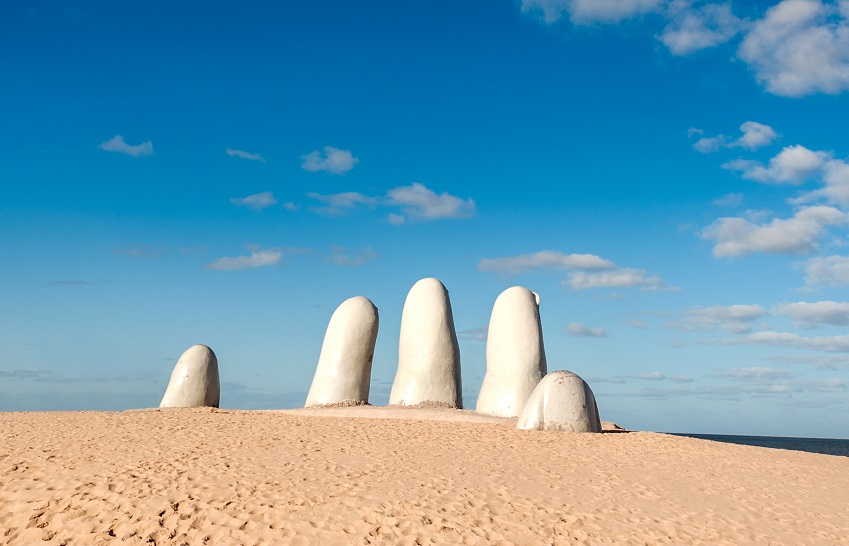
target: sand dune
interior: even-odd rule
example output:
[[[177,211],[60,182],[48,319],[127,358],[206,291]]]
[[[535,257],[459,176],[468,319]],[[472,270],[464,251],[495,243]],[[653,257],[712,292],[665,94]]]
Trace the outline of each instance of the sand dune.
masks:
[[[168,544],[756,544],[849,544],[849,458],[732,445],[644,432],[624,434],[575,434],[516,431],[511,422],[461,419],[433,420],[425,413],[405,419],[367,418],[392,412],[370,408],[341,408],[316,416],[319,411],[259,412],[195,409],[132,412],[0,413],[0,544]]]

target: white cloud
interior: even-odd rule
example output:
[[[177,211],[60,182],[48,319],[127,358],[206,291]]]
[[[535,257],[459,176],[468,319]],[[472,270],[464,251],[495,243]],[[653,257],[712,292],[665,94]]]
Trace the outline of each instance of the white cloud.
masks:
[[[770,380],[793,377],[791,373],[785,370],[766,367],[743,367],[745,368],[725,369],[719,370],[714,373],[714,377],[754,380]]]
[[[765,315],[766,311],[762,306],[755,304],[740,304],[728,306],[714,306],[706,308],[696,308],[689,311],[688,316],[678,321],[667,323],[668,327],[686,331],[694,331],[698,330],[713,331],[719,328],[732,333],[746,333],[750,331],[752,323]]]
[[[274,248],[263,250],[258,247],[249,247],[250,254],[248,256],[226,257],[219,258],[205,265],[206,269],[230,271],[234,270],[251,269],[278,264],[282,260],[283,252],[280,248]]]
[[[456,332],[459,339],[467,341],[475,341],[486,342],[488,335],[488,325],[484,325],[472,329]]]
[[[315,150],[308,154],[301,156],[302,162],[301,168],[306,171],[310,172],[325,171],[334,174],[343,174],[353,169],[355,165],[359,162],[359,159],[353,156],[350,150],[343,150],[330,146],[325,146],[323,155],[319,150]]]
[[[713,201],[714,205],[722,207],[735,207],[740,206],[743,202],[743,193],[729,193]]]
[[[799,326],[806,327],[812,327],[822,324],[845,325],[849,324],[849,302],[820,301],[811,303],[807,302],[798,302],[786,304],[781,304],[774,307],[772,311],[773,315],[783,315],[788,317],[795,321]]]
[[[300,210],[301,206],[293,202],[286,202],[282,204],[283,208],[287,210],[288,211],[294,212]]]
[[[825,163],[822,169],[822,180],[826,186],[822,188],[805,193],[794,199],[790,203],[797,204],[810,202],[822,198],[830,202],[844,206],[849,206],[849,163],[843,160],[832,160]]]
[[[278,204],[272,192],[268,191],[250,195],[243,198],[230,198],[230,202],[234,204],[247,207],[255,210],[259,210]]]
[[[529,12],[538,11],[542,13],[543,20],[550,24],[559,20],[566,11],[574,24],[614,23],[650,12],[658,10],[662,5],[662,0],[522,0],[522,12]]]
[[[263,156],[259,154],[251,153],[245,151],[228,148],[226,150],[227,155],[233,157],[237,157],[243,159],[257,161],[264,163],[267,161]]]
[[[644,321],[640,320],[632,319],[630,319],[625,321],[627,324],[635,328],[642,329],[647,329],[648,327],[648,323]]]
[[[629,376],[629,378],[636,379],[644,380],[657,381],[665,380],[666,378],[664,374],[658,371],[653,372],[635,375],[633,376]]]
[[[321,194],[314,192],[309,192],[306,197],[319,201],[325,205],[321,207],[310,207],[310,210],[317,213],[335,216],[344,214],[360,205],[364,205],[373,206],[379,202],[376,198],[370,197],[357,192],[345,192],[333,194]]]
[[[387,221],[391,224],[396,225],[400,225],[406,223],[406,219],[403,215],[394,213],[388,213],[387,216]]]
[[[741,147],[750,150],[755,150],[771,144],[779,136],[772,127],[753,121],[746,121],[739,127],[743,135],[731,143],[733,147]]]
[[[570,285],[573,289],[580,290],[596,288],[618,288],[639,287],[645,290],[661,290],[665,289],[674,290],[673,286],[668,288],[659,276],[649,276],[645,270],[632,268],[621,268],[615,270],[589,273],[581,271],[570,273],[568,280],[562,283]]]
[[[849,256],[831,255],[833,256],[817,257],[808,261],[805,268],[807,285],[819,285],[835,287],[849,285]]]
[[[769,184],[784,184],[795,185],[802,184],[820,171],[830,159],[830,153],[810,150],[800,145],[786,147],[777,155],[770,160],[768,166],[764,166],[761,162],[750,160],[738,159],[723,164],[722,168],[740,172],[743,178]]]
[[[834,208],[825,206],[812,206],[798,209],[793,217],[786,219],[774,219],[765,224],[760,224],[748,219],[727,217],[718,219],[701,231],[701,238],[716,241],[712,254],[717,257],[727,257],[742,256],[758,252],[765,253],[802,253],[811,252],[817,249],[816,241],[825,233],[825,227],[846,224],[849,218],[846,213]]]
[[[838,4],[824,3],[819,0],[784,0],[768,10],[763,18],[755,23],[739,47],[738,56],[752,67],[758,80],[766,86],[767,91],[780,96],[797,97],[818,92],[835,94],[849,88],[849,25],[847,21],[849,11],[844,0]]]
[[[742,135],[734,140],[722,134],[715,137],[702,137],[693,144],[693,148],[702,153],[711,153],[717,151],[721,148],[742,148],[750,150],[755,150],[771,144],[780,136],[771,126],[752,121],[745,121],[740,127]],[[689,138],[695,135],[701,136],[705,132],[691,127],[688,131]]]
[[[849,335],[833,336],[804,337],[795,333],[768,331],[754,333],[738,338],[722,341],[726,344],[735,344],[746,343],[817,350],[827,352],[849,352]]]
[[[121,153],[135,157],[148,156],[154,154],[154,149],[151,141],[147,141],[137,145],[130,145],[126,143],[122,135],[117,135],[112,138],[100,144],[99,148],[105,151]]]
[[[597,270],[612,269],[616,266],[610,261],[591,254],[566,254],[561,252],[544,250],[539,252],[514,256],[490,259],[481,259],[478,266],[480,271],[496,271],[511,274],[518,274],[537,269],[578,269]]]
[[[667,15],[669,21],[659,37],[673,55],[686,55],[699,50],[715,46],[726,42],[743,29],[743,22],[733,15],[730,4],[717,4],[709,3],[697,8],[693,8],[691,0],[674,0],[668,4]]]
[[[391,189],[387,193],[386,205],[402,206],[407,217],[418,220],[430,220],[446,218],[465,218],[473,216],[476,210],[475,202],[470,198],[465,200],[446,193],[438,194],[419,183],[414,183],[409,186],[404,186]]]
[[[331,249],[330,261],[335,264],[350,267],[360,267],[371,261],[381,256],[375,251],[370,247],[365,248],[353,255],[348,255],[344,247],[334,246]]]
[[[598,327],[592,328],[577,322],[572,322],[564,327],[565,332],[577,337],[587,337],[598,338],[607,337],[607,333],[605,329]]]

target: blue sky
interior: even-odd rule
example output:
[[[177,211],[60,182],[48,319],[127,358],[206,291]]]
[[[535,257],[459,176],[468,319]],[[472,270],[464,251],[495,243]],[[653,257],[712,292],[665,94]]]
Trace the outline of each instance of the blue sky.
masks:
[[[193,343],[207,343],[220,358],[223,408],[300,407],[309,388],[327,322],[336,306],[353,295],[368,296],[379,309],[381,324],[374,363],[371,402],[385,404],[395,371],[401,311],[407,291],[420,277],[438,277],[449,289],[460,342],[465,403],[472,408],[485,370],[485,330],[496,295],[518,284],[539,293],[549,369],[571,369],[590,382],[603,417],[640,430],[849,437],[849,144],[849,1],[794,0],[726,3],[655,0],[472,0],[465,2],[153,2],[149,3],[12,1],[0,7],[0,281],[0,410],[119,409],[157,406],[177,357]]]

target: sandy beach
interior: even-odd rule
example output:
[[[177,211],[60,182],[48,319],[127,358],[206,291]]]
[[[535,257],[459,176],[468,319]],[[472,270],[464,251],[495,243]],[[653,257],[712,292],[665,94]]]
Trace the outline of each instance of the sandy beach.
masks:
[[[378,408],[342,408],[337,410],[241,411],[204,409],[166,411],[1,413],[0,422],[0,544],[143,544],[147,545],[366,544],[849,544],[849,458],[726,444],[654,433],[580,434],[516,431],[510,420],[482,418],[451,410],[389,410]]]

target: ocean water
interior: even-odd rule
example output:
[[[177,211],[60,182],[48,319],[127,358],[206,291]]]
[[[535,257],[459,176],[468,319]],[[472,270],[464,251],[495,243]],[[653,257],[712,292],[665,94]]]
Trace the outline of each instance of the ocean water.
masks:
[[[795,450],[816,453],[849,457],[849,439],[806,438],[798,437],[781,437],[759,436],[729,435],[703,434],[679,433],[671,433],[675,435],[702,439],[721,442],[755,446],[771,448]]]

